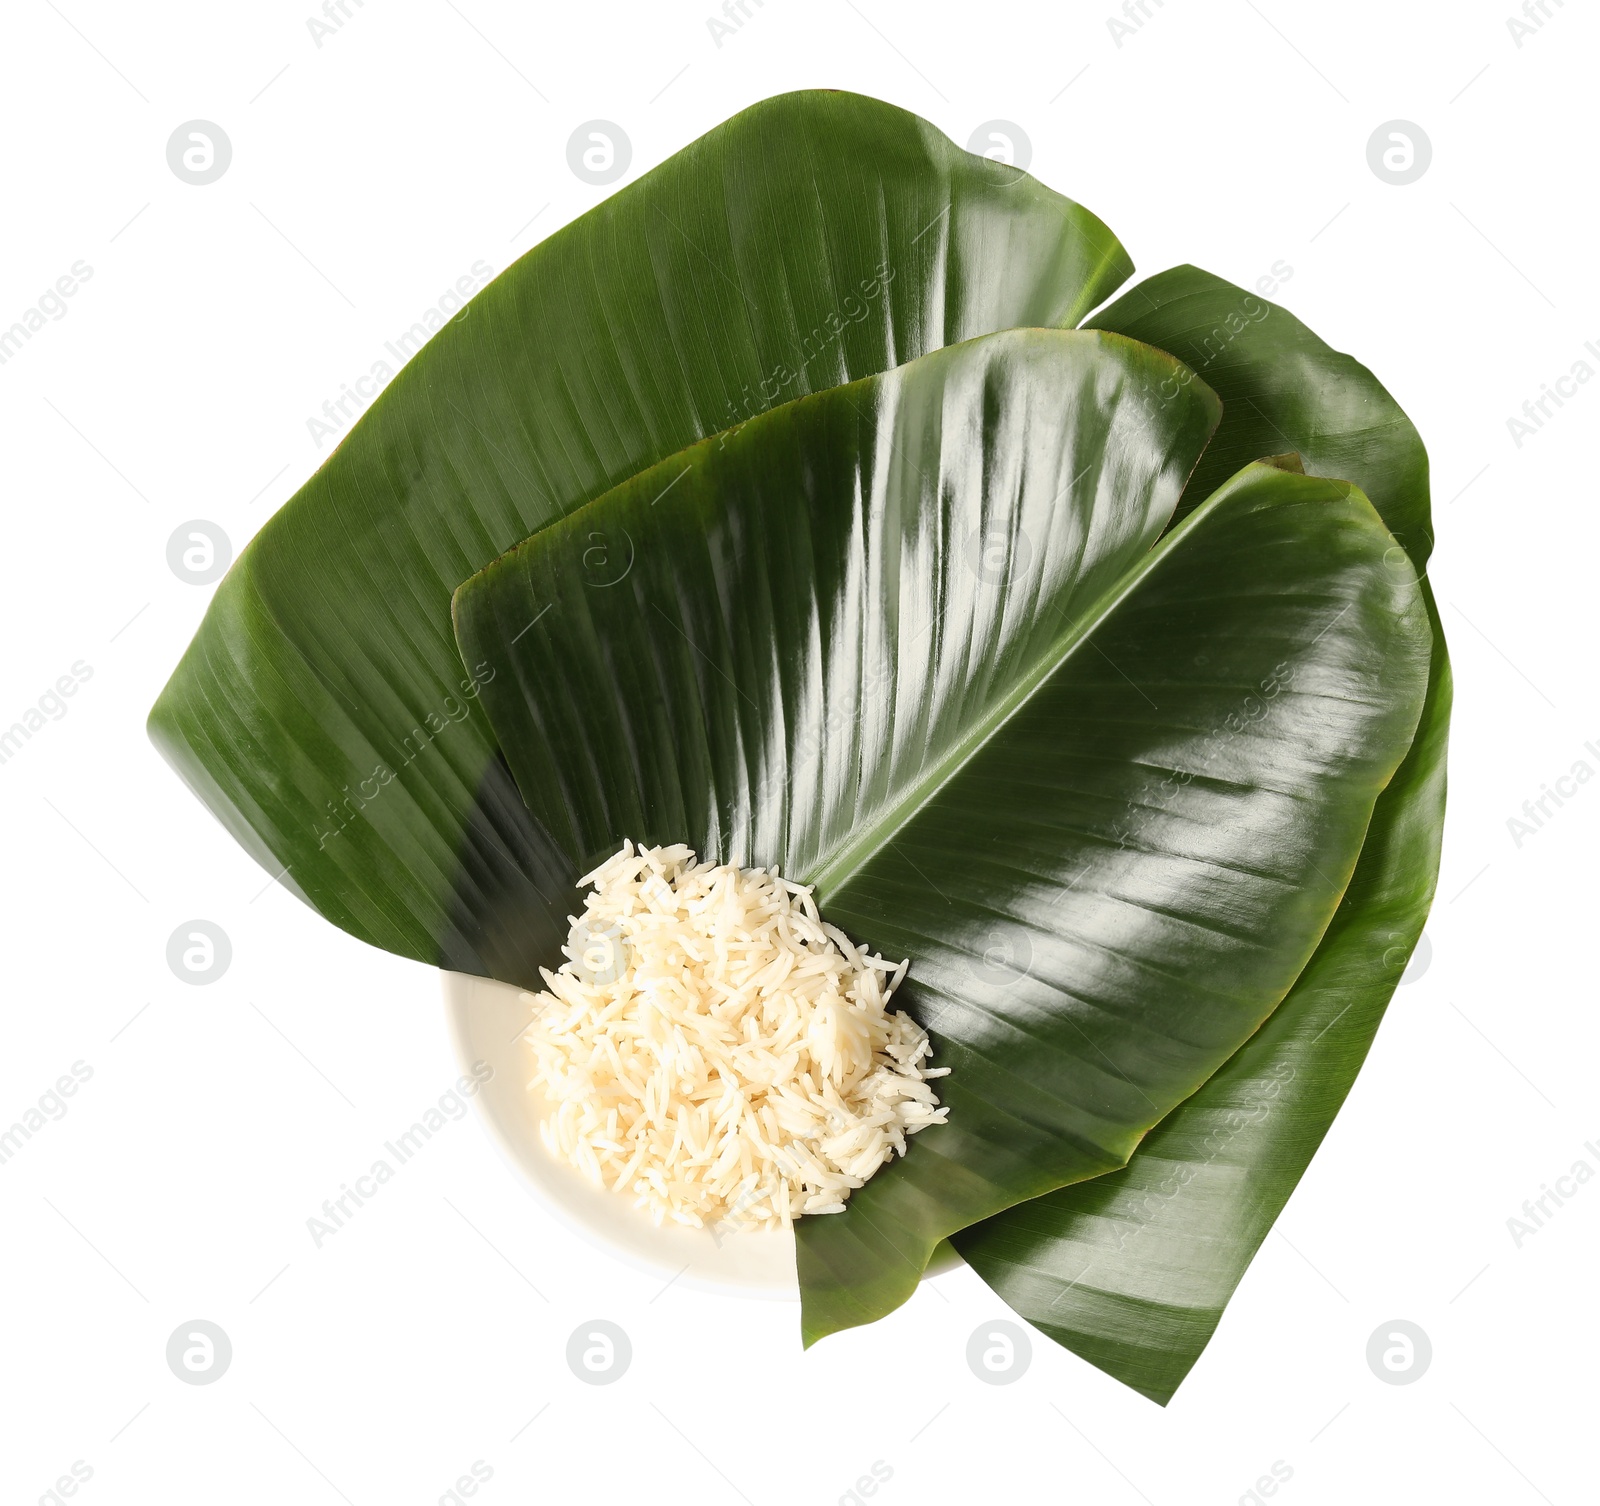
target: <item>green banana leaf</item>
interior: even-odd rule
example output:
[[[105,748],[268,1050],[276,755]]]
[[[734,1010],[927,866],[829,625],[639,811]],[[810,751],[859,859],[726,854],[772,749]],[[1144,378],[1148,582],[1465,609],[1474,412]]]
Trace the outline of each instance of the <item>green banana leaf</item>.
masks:
[[[1152,1130],[1124,1170],[1025,1203],[953,1236],[954,1247],[1009,1306],[1055,1340],[1158,1403],[1167,1403],[1211,1339],[1230,1297],[1344,1101],[1425,920],[1437,875],[1450,685],[1442,638],[1436,638],[1428,698],[1414,746],[1382,797],[1345,899],[1305,971],[1261,1030],[1194,1095]]]
[[[1019,1206],[954,1237],[959,1252],[1010,1306],[1067,1347],[1160,1403],[1168,1401],[1213,1334],[1225,1304],[1301,1176],[1349,1090],[1429,911],[1438,873],[1451,683],[1442,625],[1424,581],[1433,639],[1428,690],[1415,744],[1379,803],[1352,883],[1315,956],[1266,1026],[1219,1073],[1150,1134],[1125,1171]],[[1426,454],[1414,427],[1369,371],[1329,348],[1288,312],[1195,268],[1183,267],[1150,278],[1093,321],[1189,357],[1224,398],[1224,419],[1178,509],[1183,513],[1218,468],[1215,458],[1294,448],[1312,471],[1355,479],[1422,571],[1431,545]]]
[[[529,805],[577,874],[629,837],[669,842],[813,883],[828,917],[880,953],[913,962],[901,997],[932,1034],[950,1117],[853,1195],[845,1213],[796,1225],[805,1340],[884,1315],[910,1295],[939,1240],[1005,1208],[1124,1165],[1142,1138],[1249,1040],[1303,971],[1347,888],[1377,799],[1410,747],[1426,689],[1430,628],[1414,571],[1360,491],[1273,465],[1249,465],[1154,547],[1218,415],[1209,390],[1167,355],[1111,334],[1014,330],[942,351],[885,374],[799,400],[662,462],[526,541],[459,589],[453,609],[463,662],[490,667],[480,700]],[[1029,964],[997,975],[983,954],[997,925]],[[1010,572],[989,576],[984,544],[993,538]]]
[[[1090,327],[1120,333],[1168,351],[1193,369],[1223,400],[1225,419],[1190,483],[1174,518],[1180,519],[1245,464],[1268,455],[1297,451],[1310,474],[1349,480],[1367,490],[1387,526],[1421,571],[1432,548],[1427,455],[1414,426],[1369,370],[1348,355],[1332,349],[1288,310],[1196,267],[1184,265],[1151,276],[1091,318]]]
[[[564,937],[568,876],[548,838],[529,817],[477,705],[482,672],[458,660],[448,608],[453,588],[515,542],[668,454],[779,402],[883,370],[951,342],[1016,325],[1072,325],[1116,289],[1132,265],[1100,220],[1012,168],[963,152],[917,116],[857,95],[818,90],[766,100],[733,118],[542,243],[491,284],[394,379],[321,468],[241,553],[150,717],[151,738],[223,824],[286,887],[358,938],[425,962],[529,985]]]

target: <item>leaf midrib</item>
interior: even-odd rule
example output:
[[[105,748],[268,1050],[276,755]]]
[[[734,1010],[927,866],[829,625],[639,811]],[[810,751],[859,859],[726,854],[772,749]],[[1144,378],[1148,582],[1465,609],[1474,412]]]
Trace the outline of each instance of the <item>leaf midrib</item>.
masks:
[[[1179,547],[1202,521],[1234,494],[1224,487],[1160,539],[1115,585],[1103,593],[1039,660],[1036,665],[893,804],[818,867],[803,875],[801,881],[815,886],[818,907],[825,907],[840,889],[886,847],[948,786],[1031,700],[1038,691],[1164,559]]]

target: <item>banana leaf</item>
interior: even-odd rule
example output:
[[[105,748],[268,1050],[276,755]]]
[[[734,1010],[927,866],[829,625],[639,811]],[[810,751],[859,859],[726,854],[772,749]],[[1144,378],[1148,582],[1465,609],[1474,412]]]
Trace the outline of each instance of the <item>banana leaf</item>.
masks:
[[[397,375],[320,469],[243,550],[149,718],[153,741],[235,838],[293,893],[363,941],[439,966],[531,985],[563,939],[569,875],[526,809],[478,707],[480,672],[457,657],[448,608],[454,587],[525,536],[683,446],[783,401],[883,370],[951,342],[1016,325],[1073,325],[1126,279],[1132,264],[1100,220],[1016,170],[958,149],[925,121],[881,102],[829,90],[775,97],[742,112],[543,242],[490,284]]]
[[[796,1224],[805,1339],[883,1316],[911,1294],[939,1240],[1005,1208],[1124,1165],[1144,1135],[1231,1058],[1271,1014],[1316,949],[1350,881],[1376,800],[1410,747],[1426,688],[1430,627],[1414,571],[1360,491],[1276,465],[1249,465],[1156,544],[1218,416],[1212,393],[1171,357],[1113,334],[1019,330],[986,337],[787,405],[668,459],[530,538],[458,589],[453,610],[463,662],[491,667],[480,699],[530,808],[579,874],[620,844],[686,841],[699,852],[815,884],[822,911],[866,946],[912,964],[900,998],[932,1035],[950,1117],[853,1195],[844,1213]],[[995,977],[984,949],[998,926],[1027,967]],[[992,576],[983,549],[992,539],[1007,568]]]
[[[1422,582],[1433,635],[1428,689],[1415,744],[1377,804],[1362,857],[1338,911],[1314,957],[1267,1024],[1216,1076],[1151,1132],[1124,1172],[1061,1190],[966,1230],[952,1241],[963,1256],[1009,1305],[1062,1344],[1164,1405],[1209,1341],[1238,1282],[1304,1172],[1354,1081],[1431,906],[1439,866],[1451,684],[1446,644],[1427,581]],[[1181,516],[1234,459],[1278,449],[1296,449],[1310,471],[1356,480],[1422,572],[1432,545],[1426,450],[1409,419],[1365,367],[1327,346],[1287,311],[1193,267],[1180,267],[1140,283],[1092,322],[1158,345],[1195,363],[1225,402],[1222,422],[1179,507]]]

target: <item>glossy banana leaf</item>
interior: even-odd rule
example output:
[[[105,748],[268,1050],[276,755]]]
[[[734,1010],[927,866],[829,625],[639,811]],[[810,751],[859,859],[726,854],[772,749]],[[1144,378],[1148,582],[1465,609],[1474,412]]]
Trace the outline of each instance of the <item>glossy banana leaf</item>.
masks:
[[[1428,701],[1413,749],[1378,803],[1366,844],[1346,895],[1312,961],[1262,1029],[1194,1095],[1151,1131],[1125,1170],[1030,1201],[954,1236],[955,1247],[1007,1304],[1052,1338],[1161,1404],[1168,1402],[1211,1338],[1230,1297],[1311,1159],[1350,1089],[1426,918],[1437,873],[1450,687],[1442,640],[1437,638]]]
[[[939,1240],[1003,1209],[1124,1165],[1142,1138],[1251,1039],[1301,973],[1346,891],[1375,803],[1411,744],[1426,687],[1430,628],[1414,571],[1359,490],[1271,465],[1250,465],[1154,546],[1217,417],[1210,391],[1166,355],[1113,335],[1016,330],[945,350],[890,373],[794,402],[653,467],[524,543],[459,589],[454,609],[463,662],[490,667],[480,700],[532,810],[577,873],[628,837],[671,842],[815,883],[828,917],[880,953],[913,962],[900,998],[931,1031],[950,1117],[853,1195],[846,1212],[796,1225],[806,1341],[881,1316],[908,1297]],[[996,932],[1012,965],[993,961]]]
[[[1223,400],[1225,420],[1190,482],[1176,515],[1180,519],[1243,465],[1268,455],[1297,451],[1310,474],[1350,480],[1367,491],[1386,524],[1421,572],[1432,548],[1427,455],[1414,426],[1372,373],[1352,357],[1332,349],[1288,310],[1198,268],[1181,265],[1144,280],[1088,321],[1092,327],[1117,332],[1167,350],[1197,373]]]
[[[1352,883],[1315,956],[1266,1026],[1205,1086],[1151,1132],[1125,1171],[1056,1192],[964,1231],[953,1242],[1008,1304],[1058,1341],[1162,1404],[1168,1401],[1211,1337],[1230,1296],[1314,1154],[1354,1080],[1429,911],[1438,871],[1452,682],[1442,629],[1424,581],[1433,639],[1427,698],[1414,746],[1379,803]],[[1426,454],[1413,426],[1368,370],[1327,346],[1285,310],[1197,269],[1184,266],[1141,283],[1093,321],[1188,356],[1225,399],[1224,419],[1179,508],[1182,513],[1228,458],[1294,448],[1312,471],[1355,479],[1422,571],[1431,545]]]
[[[683,446],[785,400],[883,370],[951,342],[1014,325],[1072,325],[1123,282],[1132,265],[1100,220],[1012,168],[961,151],[918,117],[862,96],[817,90],[778,97],[746,110],[543,242],[492,283],[398,374],[315,475],[241,553],[149,719],[152,739],[225,826],[267,869],[320,913],[367,942],[443,967],[533,984],[564,936],[570,873],[526,810],[477,705],[483,671],[458,660],[448,606],[455,586],[520,539]]]

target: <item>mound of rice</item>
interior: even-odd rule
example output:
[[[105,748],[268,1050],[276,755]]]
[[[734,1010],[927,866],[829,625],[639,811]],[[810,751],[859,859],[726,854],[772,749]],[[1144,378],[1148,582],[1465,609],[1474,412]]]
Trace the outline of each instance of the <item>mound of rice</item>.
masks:
[[[803,1214],[842,1212],[849,1194],[907,1145],[907,1135],[946,1118],[928,1081],[948,1071],[920,1065],[932,1050],[926,1034],[908,1016],[885,1008],[906,970],[860,950],[819,916],[811,891],[770,871],[701,863],[685,845],[636,850],[630,842],[577,885],[592,885],[557,972],[542,970],[548,991],[531,996],[538,1013],[526,1034],[538,1061],[533,1083],[549,1110],[540,1122],[544,1144],[601,1186],[632,1196],[655,1220],[746,1229],[786,1226]]]

